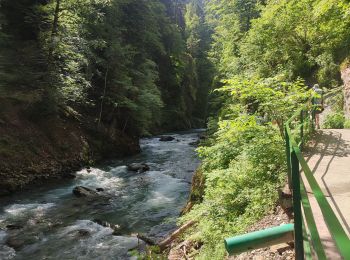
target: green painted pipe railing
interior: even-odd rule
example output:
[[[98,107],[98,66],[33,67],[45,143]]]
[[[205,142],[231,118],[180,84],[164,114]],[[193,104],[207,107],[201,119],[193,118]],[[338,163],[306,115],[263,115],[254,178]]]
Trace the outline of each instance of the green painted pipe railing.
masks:
[[[242,235],[231,238],[225,239],[225,246],[227,251],[230,255],[234,254],[238,254],[249,250],[261,248],[266,247],[277,244],[293,241],[294,237],[293,233],[294,233],[294,224],[285,224],[280,226],[279,226]]]
[[[290,229],[294,230],[295,259],[299,260],[304,259],[313,259],[316,257],[320,260],[327,259],[325,250],[320,237],[303,180],[300,175],[300,169],[305,176],[315,198],[321,210],[324,219],[341,256],[344,260],[350,259],[350,241],[342,226],[327,200],[303,156],[301,151],[304,143],[311,134],[315,131],[315,127],[314,123],[315,119],[314,109],[310,102],[301,108],[286,122],[285,127],[286,154],[288,170],[288,183],[293,195],[294,224],[282,226],[260,231],[250,233],[225,240],[225,246],[229,254],[236,254],[253,249],[259,248],[277,243],[283,240],[288,240],[286,234],[291,235]]]
[[[295,246],[295,255],[296,259],[312,259],[314,254],[319,260],[327,259],[325,251],[318,232],[317,227],[303,181],[300,175],[300,168],[304,174],[316,200],[322,212],[323,217],[339,251],[340,255],[345,259],[350,259],[350,241],[322,191],[307,163],[302,155],[301,150],[306,137],[311,135],[314,130],[314,115],[312,105],[306,105],[299,110],[289,119],[285,125],[286,153],[287,158],[289,186],[293,193],[294,226]]]

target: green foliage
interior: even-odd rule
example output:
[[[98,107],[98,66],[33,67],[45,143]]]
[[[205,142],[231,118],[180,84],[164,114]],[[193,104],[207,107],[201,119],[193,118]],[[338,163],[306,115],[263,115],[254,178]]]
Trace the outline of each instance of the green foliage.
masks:
[[[323,127],[327,129],[343,129],[346,121],[345,122],[345,117],[343,112],[333,112],[327,115],[323,124]]]
[[[350,120],[348,119],[346,119],[344,123],[344,128],[346,129],[350,129]]]
[[[278,195],[277,189],[282,186],[286,178],[285,148],[283,139],[284,135],[279,126],[293,114],[297,107],[310,97],[311,93],[305,90],[305,86],[301,81],[291,82],[279,82],[275,79],[253,80],[235,78],[227,81],[226,85],[218,91],[228,92],[230,102],[221,110],[221,118],[216,131],[207,145],[197,149],[203,161],[202,168],[204,172],[206,187],[203,202],[195,206],[193,210],[182,218],[182,222],[193,218],[199,222],[195,232],[191,234],[189,238],[205,242],[198,259],[223,259],[225,252],[222,243],[218,243],[227,237],[242,233],[251,225],[274,208]]]
[[[239,46],[246,32],[250,29],[252,20],[259,16],[259,9],[258,5],[261,1],[257,0],[251,0],[247,1],[237,0],[218,0],[216,1],[208,1],[206,8],[209,22],[214,29],[214,36],[213,34],[214,42],[210,55],[213,61],[216,65],[220,73],[232,75],[238,70],[239,65]]]
[[[52,107],[50,114],[57,113],[58,109],[67,105],[84,113],[100,130],[104,129],[112,134],[116,131],[122,131],[134,136],[145,135],[158,129],[171,130],[192,127],[194,122],[203,122],[206,115],[206,102],[211,79],[205,52],[209,47],[208,30],[203,24],[204,14],[200,6],[193,2],[186,13],[186,5],[160,0],[141,1],[135,0],[51,0],[47,1],[25,0],[14,1],[2,0],[0,12],[0,74],[1,78],[0,87],[11,92],[19,92],[25,89],[41,93],[41,101],[29,105],[33,111],[41,111],[42,107]],[[185,45],[193,40],[199,43],[195,46]]]
[[[332,95],[327,99],[327,104],[331,106],[333,112],[339,112],[343,113],[344,105],[344,93],[342,88],[338,89],[336,89]]]
[[[198,150],[203,160],[203,168],[206,179],[206,187],[203,203],[196,206],[183,220],[194,219],[198,220],[198,226],[191,238],[205,242],[198,259],[222,259],[224,255],[223,243],[219,243],[224,237],[242,233],[248,227],[273,208],[277,195],[277,188],[283,184],[286,175],[283,140],[284,136],[283,126],[290,116],[312,96],[303,82],[311,84],[316,81],[323,86],[330,88],[339,84],[339,65],[349,54],[350,32],[349,1],[300,0],[262,1],[216,0],[206,2],[207,20],[214,33],[212,47],[209,55],[218,73],[214,81],[214,86],[219,89],[213,93],[214,97],[212,107],[219,112],[210,119],[209,125],[212,138]],[[334,123],[344,122],[343,115],[338,113],[328,121]],[[342,101],[335,101],[337,107],[342,107]],[[191,46],[195,46],[197,42],[193,40]]]
[[[220,134],[215,140],[216,145],[212,147],[201,148],[200,153],[204,159],[206,182],[206,189],[203,203],[195,207],[184,219],[195,219],[199,221],[197,232],[191,237],[206,243],[199,259],[222,259],[224,254],[223,243],[217,243],[226,237],[241,233],[249,226],[273,208],[277,198],[277,188],[283,183],[285,166],[284,158],[283,141],[276,128],[270,125],[262,126],[257,124],[255,116],[243,116],[233,120],[226,121],[220,128]]]
[[[214,86],[219,89],[213,93],[212,107],[218,112],[209,119],[209,131],[213,136],[198,150],[203,160],[203,168],[206,179],[206,187],[203,203],[196,206],[183,220],[194,219],[198,220],[198,225],[191,238],[205,242],[198,259],[223,259],[225,252],[221,242],[224,237],[242,233],[249,226],[273,208],[277,195],[277,189],[284,181],[286,175],[283,140],[284,136],[283,126],[287,119],[303,104],[312,97],[304,83],[312,84],[317,81],[322,87],[331,88],[340,84],[339,64],[349,55],[350,32],[349,1],[299,0],[263,1],[215,0],[206,2],[207,20],[213,32],[213,41],[209,56],[215,67],[217,74],[213,82]],[[333,103],[336,110],[325,122],[329,125],[343,126],[345,120],[342,112],[343,100],[338,94]],[[198,44],[192,37],[191,46]],[[199,22],[195,18],[193,23]],[[306,119],[305,126],[309,123]]]
[[[285,80],[295,80],[298,76],[313,80],[317,79],[322,86],[331,87],[339,83],[339,65],[349,54],[347,47],[350,41],[349,32],[349,2],[345,1],[304,0],[298,1],[264,1],[261,5],[257,1],[247,9],[250,13],[247,17],[251,18],[250,23],[246,30],[242,29],[242,20],[239,15],[238,1],[210,1],[207,9],[215,27],[214,42],[212,55],[220,71],[229,77],[234,74],[245,74],[246,76],[273,77],[277,75]]]

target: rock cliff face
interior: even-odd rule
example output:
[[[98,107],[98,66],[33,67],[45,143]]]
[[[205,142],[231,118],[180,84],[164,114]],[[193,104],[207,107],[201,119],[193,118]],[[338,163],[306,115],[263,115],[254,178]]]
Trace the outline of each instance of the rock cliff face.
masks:
[[[350,62],[346,62],[342,65],[341,74],[342,79],[344,83],[344,109],[346,118],[350,119]]]

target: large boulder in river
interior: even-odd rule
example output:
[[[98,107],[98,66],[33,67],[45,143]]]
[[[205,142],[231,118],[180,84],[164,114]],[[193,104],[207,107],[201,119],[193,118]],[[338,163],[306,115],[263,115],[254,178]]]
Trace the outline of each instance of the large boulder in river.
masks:
[[[160,137],[159,141],[166,142],[175,140],[175,138],[171,136],[163,136],[161,137]]]
[[[128,170],[130,171],[139,172],[137,173],[142,173],[150,170],[150,168],[147,164],[143,163],[133,163],[129,165],[128,166]]]
[[[98,196],[99,194],[95,191],[91,189],[81,186],[78,186],[73,189],[73,194],[78,197],[89,197]]]

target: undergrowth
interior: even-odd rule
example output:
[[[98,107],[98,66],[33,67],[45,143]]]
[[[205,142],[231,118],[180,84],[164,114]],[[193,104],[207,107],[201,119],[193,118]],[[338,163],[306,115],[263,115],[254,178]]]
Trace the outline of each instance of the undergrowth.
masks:
[[[220,91],[230,92],[231,102],[221,112],[222,116],[218,123],[214,133],[204,146],[197,149],[202,159],[202,168],[205,179],[205,190],[202,204],[195,205],[191,211],[180,219],[182,223],[191,220],[197,220],[197,226],[186,235],[185,239],[203,242],[203,245],[196,259],[223,259],[225,255],[224,238],[243,233],[252,225],[275,208],[278,197],[278,189],[285,184],[287,176],[283,127],[284,123],[308,98],[310,93],[306,91],[304,85],[299,81],[291,83],[277,81],[270,79],[266,81],[252,80],[235,80],[228,82]]]

